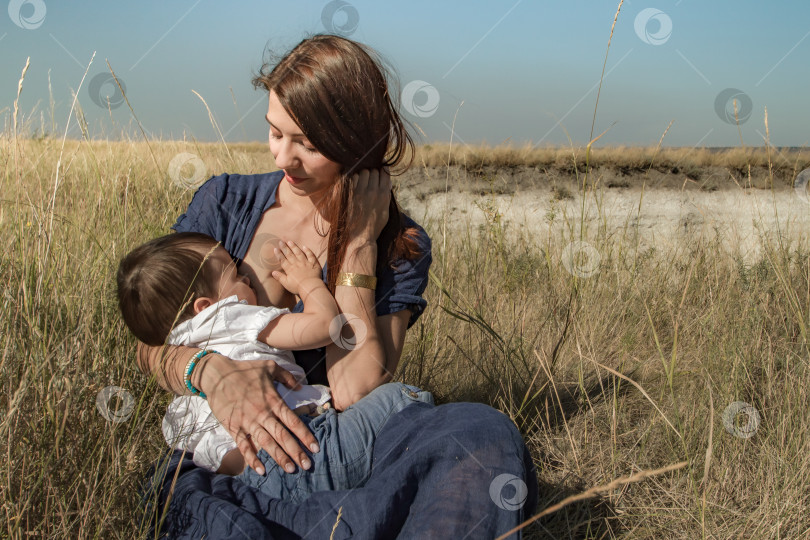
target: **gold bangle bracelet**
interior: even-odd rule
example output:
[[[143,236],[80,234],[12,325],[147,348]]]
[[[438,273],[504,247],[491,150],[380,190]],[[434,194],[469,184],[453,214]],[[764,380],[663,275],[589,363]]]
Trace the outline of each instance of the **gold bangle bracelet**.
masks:
[[[337,277],[336,286],[346,286],[367,288],[372,290],[376,289],[377,278],[373,276],[356,273],[339,273]]]

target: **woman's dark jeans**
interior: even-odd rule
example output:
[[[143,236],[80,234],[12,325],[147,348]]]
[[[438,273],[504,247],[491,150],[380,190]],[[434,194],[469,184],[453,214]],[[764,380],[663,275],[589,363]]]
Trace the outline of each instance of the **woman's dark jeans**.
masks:
[[[519,432],[509,418],[489,406],[471,403],[455,403],[433,406],[426,403],[414,403],[392,417],[378,435],[373,451],[371,475],[361,488],[313,493],[302,504],[272,498],[230,476],[220,475],[195,467],[188,458],[181,461],[179,452],[173,453],[152,478],[160,492],[157,505],[149,505],[151,509],[162,509],[175,475],[179,471],[162,531],[172,538],[328,538],[343,538],[367,539],[390,538],[445,538],[490,539],[504,533],[531,516],[537,503],[537,482],[532,460]]]

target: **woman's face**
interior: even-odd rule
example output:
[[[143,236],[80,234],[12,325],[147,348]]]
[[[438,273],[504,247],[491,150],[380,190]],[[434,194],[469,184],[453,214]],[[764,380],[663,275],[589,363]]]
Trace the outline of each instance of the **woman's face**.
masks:
[[[271,91],[266,119],[270,125],[269,132],[269,146],[278,167],[285,171],[285,180],[294,193],[304,196],[315,194],[331,186],[338,178],[341,166],[325,157],[312,146],[295,122],[284,109],[275,92]]]

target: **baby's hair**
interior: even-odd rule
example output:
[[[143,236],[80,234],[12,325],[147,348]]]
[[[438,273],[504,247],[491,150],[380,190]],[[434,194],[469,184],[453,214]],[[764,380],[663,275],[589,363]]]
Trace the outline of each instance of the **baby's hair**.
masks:
[[[193,316],[193,302],[196,297],[216,297],[219,276],[214,274],[209,257],[218,244],[212,237],[197,233],[175,233],[154,239],[136,248],[121,260],[117,274],[117,290],[119,307],[126,325],[139,340],[148,345],[163,345],[175,325]]]

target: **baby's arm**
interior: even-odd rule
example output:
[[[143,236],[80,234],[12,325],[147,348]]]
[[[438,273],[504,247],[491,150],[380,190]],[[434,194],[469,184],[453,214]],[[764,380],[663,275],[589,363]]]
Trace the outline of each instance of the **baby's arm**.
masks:
[[[304,305],[303,313],[284,314],[276,318],[259,334],[258,339],[275,348],[287,350],[306,350],[321,347],[332,343],[329,330],[334,320],[339,314],[338,307],[334,298],[321,279],[322,270],[316,257],[307,247],[300,249],[293,241],[286,244],[280,243],[279,255],[283,271],[276,271],[272,274],[286,289],[300,297]]]

